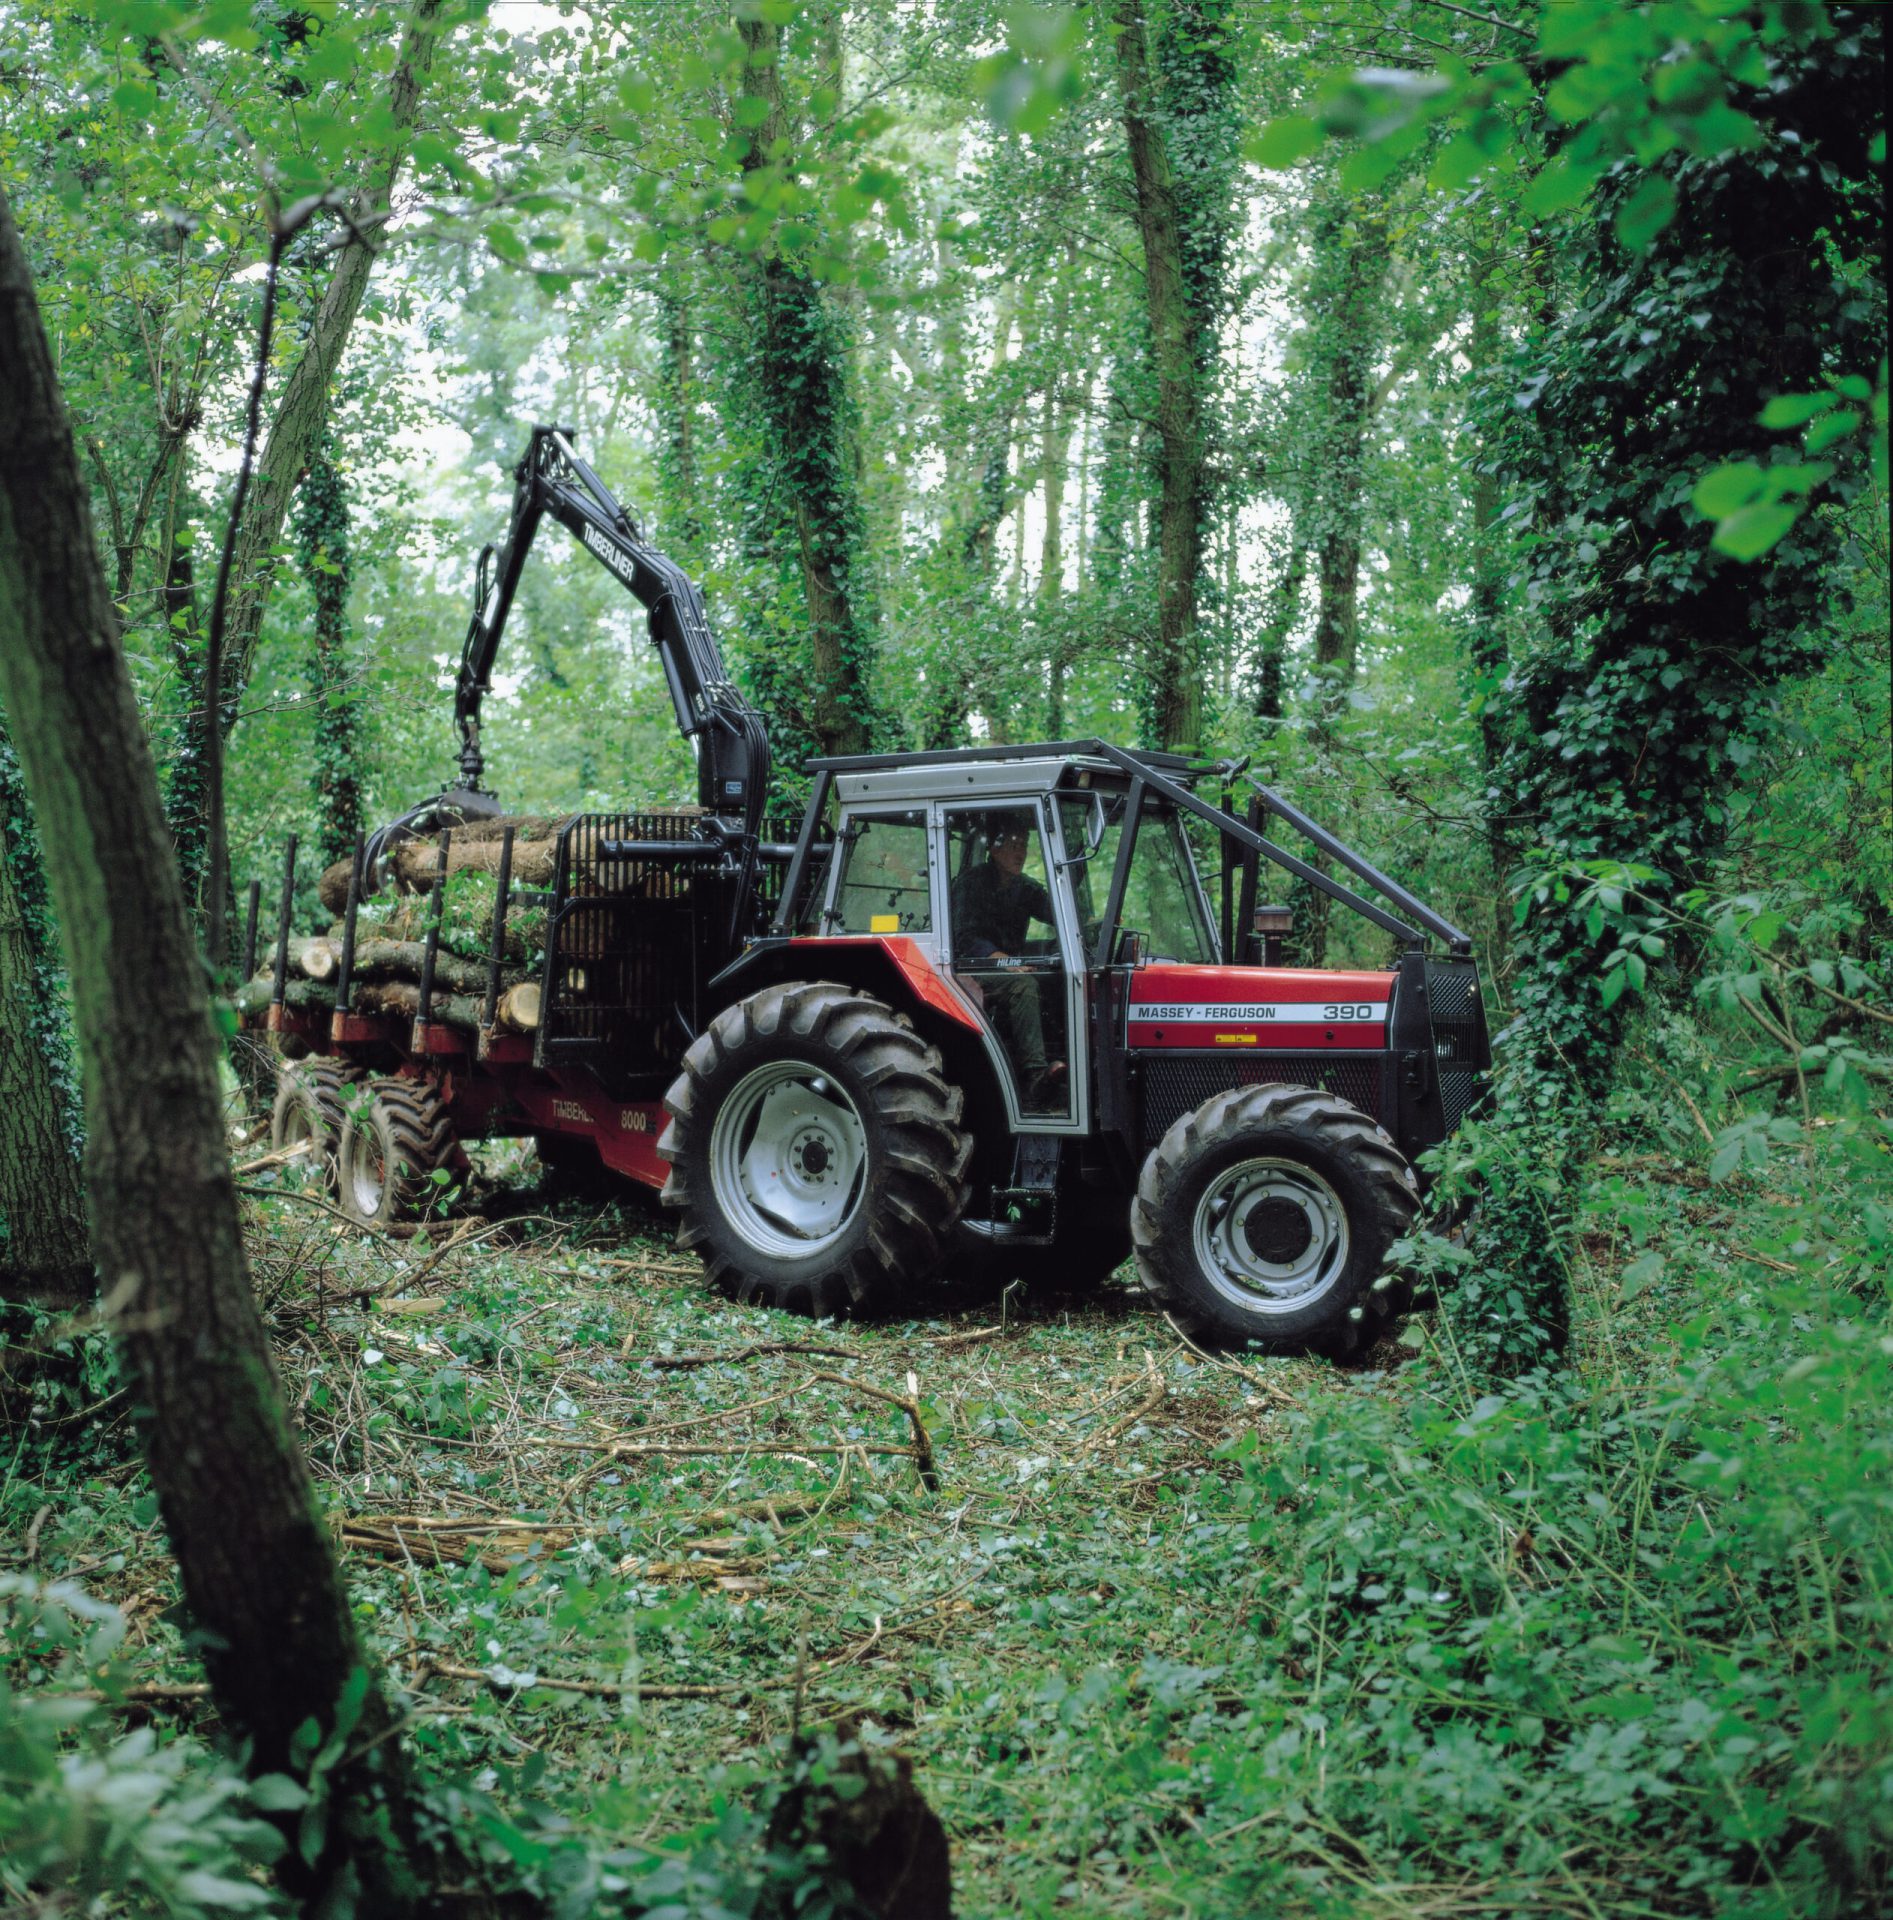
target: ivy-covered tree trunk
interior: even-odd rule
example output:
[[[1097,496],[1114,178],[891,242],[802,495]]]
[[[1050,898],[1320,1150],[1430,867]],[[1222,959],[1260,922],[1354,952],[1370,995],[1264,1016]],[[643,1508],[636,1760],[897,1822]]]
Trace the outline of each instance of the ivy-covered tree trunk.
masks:
[[[763,412],[769,459],[795,522],[808,617],[812,670],[809,702],[813,732],[824,754],[862,752],[871,741],[873,626],[862,548],[861,509],[851,447],[847,344],[843,326],[808,269],[790,258],[773,235],[753,265],[752,295],[759,333],[752,374]],[[739,99],[759,105],[743,170],[766,200],[770,176],[781,168],[790,134],[781,89],[779,31],[772,20],[748,16],[738,20],[744,55]]]
[[[292,1431],[251,1289],[227,1153],[206,984],[161,809],[153,758],[122,651],[54,365],[10,207],[0,197],[0,535],[0,684],[40,829],[71,975],[74,1019],[85,1068],[86,1176],[93,1252],[133,1394],[147,1461],[221,1715],[248,1742],[256,1773],[306,1769],[298,1727],[343,1739],[326,1828],[312,1866],[291,1842],[279,1870],[298,1893],[392,1916],[412,1911],[420,1894],[398,1722],[368,1675],[332,1547]],[[120,962],[132,950],[139,956],[137,992],[125,991]]]
[[[178,527],[171,541],[158,605],[183,703],[176,743],[167,770],[163,801],[188,907],[201,919],[205,908],[204,887],[208,864],[208,720],[203,643],[195,590],[192,534],[188,527]]]
[[[1388,251],[1384,204],[1355,206],[1332,190],[1318,216],[1308,296],[1313,428],[1307,439],[1305,494],[1310,510],[1305,536],[1312,545],[1318,601],[1313,639],[1314,703],[1308,734],[1318,762],[1326,762],[1333,750],[1336,722],[1357,676],[1359,640],[1359,592],[1367,498],[1368,430],[1374,403],[1374,363],[1382,342]],[[1296,950],[1303,964],[1317,967],[1326,963],[1331,903],[1324,893],[1303,884],[1291,894],[1297,911]],[[1326,857],[1315,854],[1312,863],[1326,871]]]
[[[1633,183],[1608,184],[1564,263],[1559,306],[1526,389],[1539,395],[1511,446],[1513,497],[1530,512],[1530,601],[1543,623],[1512,659],[1507,699],[1515,714],[1495,783],[1499,809],[1521,823],[1544,876],[1514,946],[1516,1018],[1500,1062],[1495,1120],[1515,1163],[1487,1200],[1479,1243],[1487,1258],[1451,1295],[1462,1347],[1482,1346],[1498,1366],[1528,1365],[1558,1338],[1565,1319],[1561,1253],[1572,1209],[1564,1168],[1608,1088],[1635,982],[1660,966],[1662,909],[1705,875],[1777,716],[1782,685],[1822,663],[1844,530],[1831,512],[1809,512],[1763,556],[1747,564],[1716,551],[1687,482],[1743,454],[1762,466],[1793,445],[1756,422],[1770,395],[1819,393],[1826,378],[1868,377],[1885,350],[1884,234],[1879,207],[1854,185],[1873,176],[1866,143],[1884,108],[1884,14],[1853,7],[1772,49],[1773,85],[1737,96],[1763,129],[1756,145],[1703,162],[1667,157],[1657,170],[1677,191],[1675,220],[1642,252],[1626,248],[1614,225]],[[1829,450],[1843,492],[1870,485],[1859,436]]]
[[[363,824],[357,704],[347,641],[347,608],[352,578],[347,487],[336,461],[332,437],[324,433],[303,483],[296,526],[298,563],[309,584],[315,607],[308,670],[315,706],[313,789],[318,825],[318,845],[323,866],[351,857]]]
[[[1472,525],[1467,655],[1477,701],[1486,804],[1486,837],[1495,910],[1492,923],[1492,964],[1502,964],[1511,918],[1505,891],[1512,861],[1504,814],[1493,796],[1505,743],[1503,684],[1508,658],[1504,603],[1505,565],[1498,518],[1503,504],[1495,451],[1481,448],[1476,455],[1468,502]],[[1472,312],[1468,351],[1475,380],[1495,379],[1501,354],[1500,289],[1496,250],[1486,247],[1475,258],[1470,284]]]
[[[63,984],[54,954],[55,939],[37,835],[19,766],[0,718],[0,1302],[28,1303],[64,1312],[80,1306],[95,1290],[87,1240],[62,1005]]]
[[[1113,15],[1120,94],[1144,265],[1144,291],[1157,400],[1159,471],[1157,640],[1149,674],[1153,730],[1161,747],[1194,750],[1202,743],[1204,667],[1198,625],[1198,588],[1213,501],[1208,468],[1207,403],[1214,377],[1231,167],[1228,99],[1234,78],[1232,24],[1222,0],[1176,0],[1162,52],[1162,85],[1148,34],[1143,0],[1118,0]]]

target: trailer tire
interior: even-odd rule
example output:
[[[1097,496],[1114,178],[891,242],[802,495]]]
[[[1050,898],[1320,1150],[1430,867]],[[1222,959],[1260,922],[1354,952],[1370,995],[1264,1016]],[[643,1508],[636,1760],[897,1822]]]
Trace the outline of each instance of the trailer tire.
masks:
[[[307,1141],[310,1147],[304,1162],[326,1190],[333,1190],[337,1176],[337,1159],[345,1120],[347,1091],[356,1077],[355,1071],[337,1060],[313,1057],[283,1064],[279,1069],[271,1119],[270,1144],[272,1153],[285,1153]]]
[[[1320,1089],[1270,1084],[1224,1092],[1176,1122],[1144,1162],[1131,1219],[1142,1285],[1192,1337],[1214,1345],[1317,1351],[1342,1359],[1370,1344],[1397,1306],[1395,1288],[1377,1285],[1389,1246],[1410,1230],[1420,1205],[1413,1171],[1385,1131],[1363,1112]]]
[[[662,1201],[681,1214],[677,1244],[701,1256],[712,1284],[733,1299],[819,1317],[930,1307],[965,1199],[972,1139],[961,1127],[962,1093],[945,1079],[940,1055],[885,1003],[835,983],[817,982],[768,987],[721,1012],[692,1044],[664,1103],[670,1117],[657,1149],[671,1163]]]
[[[451,1159],[455,1143],[451,1123],[436,1088],[424,1081],[389,1077],[370,1081],[371,1100],[344,1125],[338,1162],[338,1193],[343,1210],[364,1224],[382,1226],[421,1215],[436,1192],[435,1171]]]

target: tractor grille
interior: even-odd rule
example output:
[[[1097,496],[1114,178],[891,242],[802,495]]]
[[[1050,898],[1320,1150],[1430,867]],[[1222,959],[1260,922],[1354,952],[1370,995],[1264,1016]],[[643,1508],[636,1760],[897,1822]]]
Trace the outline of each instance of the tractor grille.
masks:
[[[580,815],[561,834],[554,903],[547,937],[542,1056],[593,1055],[612,1081],[673,1067],[688,1043],[684,1022],[694,1031],[700,947],[713,933],[723,891],[711,879],[721,851],[706,843],[701,860],[669,854],[646,858],[604,849],[605,843],[688,840],[701,824],[697,815],[622,813]]]
[[[1427,961],[1427,988],[1443,1116],[1448,1134],[1456,1130],[1479,1097],[1490,1060],[1489,1041],[1476,963],[1470,960]]]
[[[1153,1147],[1176,1121],[1215,1095],[1236,1087],[1276,1084],[1316,1087],[1334,1094],[1382,1123],[1384,1055],[1376,1052],[1341,1057],[1334,1054],[1272,1054],[1244,1057],[1185,1055],[1145,1056],[1142,1062],[1142,1136],[1145,1149]]]

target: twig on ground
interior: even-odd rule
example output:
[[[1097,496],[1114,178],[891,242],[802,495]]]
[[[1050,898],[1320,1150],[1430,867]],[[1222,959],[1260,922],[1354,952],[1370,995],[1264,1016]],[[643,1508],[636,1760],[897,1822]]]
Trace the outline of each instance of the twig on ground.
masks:
[[[809,1377],[845,1387],[896,1407],[907,1416],[913,1438],[912,1454],[920,1480],[927,1491],[938,1491],[940,1483],[937,1465],[917,1400],[917,1379],[909,1373],[910,1393],[905,1396],[870,1384],[852,1376],[818,1370]]]
[[[420,1687],[430,1675],[477,1682],[499,1693],[545,1689],[594,1697],[615,1698],[627,1696],[655,1699],[714,1698],[750,1690],[748,1681],[697,1685],[661,1683],[585,1681],[534,1674],[529,1683],[521,1679],[502,1681],[492,1671],[429,1658],[417,1671],[415,1685]]]
[[[656,1371],[679,1371],[720,1364],[737,1364],[761,1357],[796,1354],[853,1360],[859,1356],[851,1351],[798,1341],[760,1342],[724,1353],[712,1352],[647,1357],[643,1364]],[[629,1359],[631,1346],[636,1337],[635,1333],[626,1339],[621,1352]]]
[[[1160,1408],[1167,1394],[1166,1385],[1149,1350],[1144,1351],[1145,1377],[1150,1384],[1145,1396],[1136,1406],[1105,1429],[1083,1441],[1076,1452],[1081,1456],[1088,1452],[1113,1445],[1115,1441]]]

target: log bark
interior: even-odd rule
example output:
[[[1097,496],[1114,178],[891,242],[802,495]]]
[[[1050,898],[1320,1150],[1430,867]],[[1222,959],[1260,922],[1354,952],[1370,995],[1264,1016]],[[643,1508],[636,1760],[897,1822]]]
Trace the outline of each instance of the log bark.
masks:
[[[346,1753],[328,1777],[332,1808],[316,1861],[306,1865],[292,1835],[277,1872],[310,1905],[353,1894],[362,1908],[395,1917],[414,1912],[425,1884],[399,1721],[371,1675],[254,1303],[226,1147],[209,995],[160,805],[155,764],[125,660],[49,344],[9,202],[0,192],[0,557],[0,685],[41,832],[68,959],[86,1095],[86,1180],[93,1244],[150,1470],[219,1713],[246,1740],[254,1773],[293,1770],[298,1726],[345,1732]],[[138,993],[124,992],[117,962],[132,950],[140,956]]]
[[[538,890],[551,888],[555,877],[557,852],[556,831],[564,822],[549,822],[544,837],[526,837],[523,828],[540,822],[522,823],[515,840],[511,883],[517,887]],[[438,843],[430,838],[399,842],[382,860],[383,871],[391,874],[400,892],[430,893],[439,870]],[[473,871],[497,874],[501,855],[500,836],[477,836],[457,826],[453,831],[449,857],[449,872]],[[318,895],[325,909],[336,916],[345,913],[353,862],[351,856],[326,868],[318,883]]]
[[[425,950],[422,942],[376,939],[357,942],[353,961],[356,978],[375,979],[386,977],[420,980]],[[434,975],[437,987],[448,991],[477,995],[486,991],[487,965],[437,949]]]

